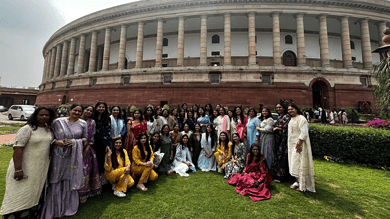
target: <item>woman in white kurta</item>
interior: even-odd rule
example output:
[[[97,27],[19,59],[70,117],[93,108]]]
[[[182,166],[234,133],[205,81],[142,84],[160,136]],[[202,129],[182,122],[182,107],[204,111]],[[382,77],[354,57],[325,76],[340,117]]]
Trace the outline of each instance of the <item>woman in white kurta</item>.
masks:
[[[296,182],[289,188],[295,189],[299,191],[306,191],[315,192],[314,169],[312,154],[309,136],[309,129],[307,121],[299,109],[295,104],[288,105],[288,112],[292,117],[288,125],[288,153],[289,171],[292,176],[296,177]]]
[[[181,143],[176,147],[176,152],[174,160],[171,167],[171,170],[166,173],[170,174],[174,172],[175,172],[181,176],[183,177],[187,177],[190,175],[186,172],[189,170],[193,171],[191,172],[196,172],[195,166],[192,162],[191,153],[190,153],[188,145],[189,139],[187,135],[183,135],[181,139]]]
[[[6,190],[2,206],[0,210],[0,214],[5,218],[39,218],[43,204],[40,200],[44,186],[50,162],[49,158],[50,150],[50,144],[53,139],[53,133],[50,129],[54,119],[54,112],[50,109],[43,107],[35,110],[35,111],[25,126],[17,132],[14,147],[14,154],[11,160],[7,171],[6,180]]]
[[[230,137],[230,120],[228,115],[226,115],[226,111],[222,106],[219,111],[219,115],[216,119],[215,122],[216,124],[217,136],[220,136],[221,132],[226,132]]]

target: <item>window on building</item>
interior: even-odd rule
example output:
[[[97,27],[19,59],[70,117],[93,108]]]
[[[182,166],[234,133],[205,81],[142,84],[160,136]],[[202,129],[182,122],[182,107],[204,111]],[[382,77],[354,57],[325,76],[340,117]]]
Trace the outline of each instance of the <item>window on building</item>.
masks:
[[[286,35],[285,38],[285,44],[293,44],[293,39],[291,35]]]
[[[219,84],[220,82],[220,74],[211,74],[210,77],[210,83],[213,84]]]
[[[271,75],[262,75],[262,84],[269,85],[271,85]]]
[[[55,83],[54,81],[52,84],[52,89],[51,87],[52,90],[55,89],[56,84]]]
[[[168,64],[162,64],[162,67],[168,67]]]
[[[123,85],[129,85],[130,83],[130,76],[127,76],[123,77]]]
[[[29,100],[27,99],[25,99],[22,101],[23,105],[29,105]]]
[[[171,84],[172,80],[172,76],[170,75],[167,75],[163,76],[163,83],[166,84]]]
[[[90,86],[95,86],[97,82],[97,78],[91,78],[90,81]]]
[[[360,81],[363,87],[367,87],[368,86],[367,79],[366,77],[360,77]]]
[[[351,49],[355,49],[355,45],[353,41],[350,41],[350,43]]]
[[[213,35],[212,38],[212,44],[216,44],[220,43],[220,39],[219,35]]]
[[[168,46],[168,39],[167,38],[163,38],[163,46]]]
[[[67,88],[71,88],[72,84],[72,81],[67,81],[66,89]]]
[[[352,61],[356,61],[356,57],[352,57]]]
[[[211,66],[220,66],[220,62],[211,62]]]
[[[168,58],[168,54],[162,54],[162,58]]]
[[[255,35],[255,43],[257,43],[257,35]]]
[[[211,54],[213,56],[219,56],[220,55],[220,51],[212,51]]]

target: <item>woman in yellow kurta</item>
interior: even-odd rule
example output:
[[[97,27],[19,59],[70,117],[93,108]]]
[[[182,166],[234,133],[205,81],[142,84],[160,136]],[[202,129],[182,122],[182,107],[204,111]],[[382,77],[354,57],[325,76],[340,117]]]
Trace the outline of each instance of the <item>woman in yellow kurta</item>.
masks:
[[[128,187],[130,187],[134,184],[134,180],[130,175],[130,161],[127,152],[123,147],[121,138],[116,138],[114,141],[114,146],[112,149],[113,151],[109,150],[105,158],[105,166],[104,164],[105,172],[105,178],[111,183],[115,186],[114,196],[115,195],[119,197],[126,197],[125,191],[126,192]]]
[[[217,146],[217,152],[214,153],[215,156],[218,164],[218,172],[222,173],[222,169],[224,169],[226,163],[231,159],[232,153],[232,142],[229,141],[228,134],[225,132],[221,132],[219,140],[219,144]]]
[[[154,156],[152,148],[149,144],[148,140],[148,137],[146,133],[141,133],[139,136],[138,140],[139,144],[134,147],[133,150],[132,154],[134,163],[133,164],[131,169],[134,178],[137,176],[141,176],[137,186],[135,187],[143,191],[146,191],[147,189],[144,184],[148,182],[148,180],[155,181],[158,177],[157,173],[153,170],[153,164]]]

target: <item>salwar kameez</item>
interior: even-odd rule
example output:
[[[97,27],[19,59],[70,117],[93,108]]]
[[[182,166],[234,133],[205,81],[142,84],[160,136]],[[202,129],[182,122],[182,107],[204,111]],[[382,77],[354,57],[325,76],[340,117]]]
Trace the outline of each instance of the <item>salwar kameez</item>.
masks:
[[[168,134],[168,136],[161,134],[160,137],[160,146],[161,144],[160,152],[163,153],[164,153],[164,155],[158,168],[158,171],[164,173],[168,172],[170,170],[170,166],[171,162],[170,160],[171,152],[173,149],[171,137]]]
[[[95,120],[96,126],[96,130],[94,143],[93,148],[96,152],[96,156],[98,163],[99,174],[103,175],[105,170],[104,167],[106,151],[107,146],[111,147],[111,120],[109,120],[108,124],[104,125],[103,120],[104,119],[97,119]]]
[[[206,137],[206,133],[203,133],[202,135],[201,146],[204,151],[201,152],[198,160],[198,166],[202,171],[207,172],[212,171],[216,171],[216,162],[215,157],[213,154],[210,158],[206,157],[205,152],[208,154],[210,154],[214,152],[216,147],[216,140],[215,138],[214,145],[212,145],[212,139],[209,135],[209,137]]]
[[[71,216],[77,213],[79,202],[78,190],[82,187],[84,179],[83,168],[82,153],[83,145],[82,140],[86,141],[88,131],[86,122],[80,119],[71,124],[67,118],[59,118],[54,121],[54,134],[56,140],[71,139],[73,143],[72,143],[71,147],[60,147],[55,145],[52,149],[51,157],[51,161],[49,173],[49,185],[45,203],[43,209],[41,218],[48,219],[67,216]]]
[[[246,145],[248,149],[250,148],[252,144],[256,142],[256,138],[258,131],[257,132],[256,127],[260,127],[260,122],[258,118],[256,117],[252,118],[250,118],[248,119],[247,128],[247,145]]]
[[[226,182],[231,185],[236,185],[235,191],[239,194],[250,197],[252,201],[266,200],[271,198],[271,193],[268,187],[272,180],[271,176],[267,170],[266,166],[264,161],[258,163],[252,162],[251,164],[247,164],[244,170],[244,174],[243,176],[239,173],[234,174],[232,178]],[[261,182],[258,188],[253,188],[255,181]],[[247,158],[249,158],[249,153]]]
[[[226,150],[225,148],[222,142],[217,145],[216,153],[215,151],[214,155],[216,158],[218,164],[223,170],[225,167],[225,165],[231,158],[232,153],[231,155],[232,142],[230,142],[228,143],[228,147]]]
[[[307,120],[301,115],[297,115],[299,116],[292,117],[288,125],[288,150],[289,170],[291,175],[298,178],[299,188],[302,191],[308,191],[315,192],[314,169],[311,147],[309,135],[309,129]],[[302,152],[298,153],[295,149],[299,139],[303,141],[302,148]]]
[[[237,145],[234,147],[234,151],[232,157],[235,160],[234,165],[232,159],[228,162],[225,164],[225,174],[224,178],[226,179],[230,179],[234,173],[240,173],[244,170],[246,161],[247,153],[247,148],[244,143],[241,142],[241,143]]]
[[[142,158],[140,150],[137,145],[135,146],[132,153],[134,162],[131,168],[132,174],[133,174],[133,178],[140,177],[139,182],[140,183],[147,183],[150,179],[150,181],[154,181],[158,178],[158,174],[153,170],[153,165],[149,167],[140,165],[144,162],[152,161],[153,163],[154,157],[155,159],[152,148],[150,145],[151,155],[149,160],[147,160],[147,155],[148,155],[146,150],[144,150],[145,156],[144,160]]]
[[[127,188],[131,187],[134,183],[134,182],[133,178],[128,174],[130,173],[125,173],[126,169],[126,167],[130,165],[131,164],[126,150],[124,148],[123,150],[125,157],[125,162],[121,157],[121,155],[118,151],[116,155],[118,162],[118,167],[114,169],[112,165],[112,161],[109,158],[108,154],[106,154],[105,161],[105,174],[104,172],[105,177],[109,182],[115,186],[115,190],[121,192],[126,192]]]
[[[263,120],[260,124],[260,133],[259,144],[261,147],[261,154],[266,158],[269,169],[270,167],[271,169],[274,157],[274,146],[275,142],[273,130],[275,122],[271,117],[270,118]]]
[[[196,170],[194,165],[192,162],[191,155],[189,150],[187,146],[178,145],[176,150],[176,154],[171,168],[173,170],[178,174],[183,177],[187,177],[190,175],[186,172],[189,170],[193,171],[191,172],[196,172]],[[190,166],[182,162],[189,162],[190,164]]]
[[[190,140],[189,140],[192,153],[192,160],[196,167],[198,167],[198,159],[200,155],[202,148],[201,149],[201,144],[202,134],[199,134],[193,133],[190,138]]]

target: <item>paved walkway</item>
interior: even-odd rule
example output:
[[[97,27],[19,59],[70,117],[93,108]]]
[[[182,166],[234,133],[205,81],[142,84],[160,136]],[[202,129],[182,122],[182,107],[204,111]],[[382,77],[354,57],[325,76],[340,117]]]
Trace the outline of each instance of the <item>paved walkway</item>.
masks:
[[[9,142],[11,141],[15,141],[15,138],[16,134],[14,133],[15,134],[10,134],[0,135],[0,144],[4,144]]]

